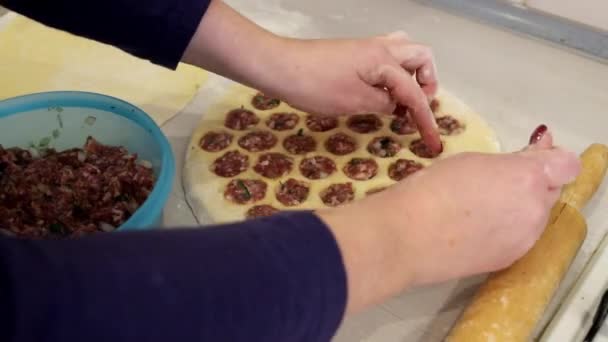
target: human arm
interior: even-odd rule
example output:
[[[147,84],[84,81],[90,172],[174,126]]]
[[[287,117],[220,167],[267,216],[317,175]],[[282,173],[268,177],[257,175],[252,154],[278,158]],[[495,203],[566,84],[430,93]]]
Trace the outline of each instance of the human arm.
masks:
[[[327,114],[350,114],[374,112],[393,113],[396,103],[408,107],[421,132],[422,136],[432,149],[441,151],[441,144],[429,103],[437,89],[437,76],[431,51],[428,47],[412,42],[404,32],[397,32],[390,35],[365,39],[331,39],[305,40],[280,37],[263,29],[239,14],[222,1],[216,0],[211,2],[207,13],[198,28],[184,54],[184,61],[223,75],[282,99],[295,107],[306,111]]]
[[[123,341],[328,341],[336,330],[343,316],[346,298],[346,281],[340,253],[330,232],[318,218],[310,213],[293,213],[260,220],[205,229],[165,230],[100,234],[76,240],[44,241],[23,241],[0,237],[0,340],[8,342]]]
[[[38,331],[30,327],[35,326],[45,333],[46,341],[111,339],[115,341],[141,339],[156,341],[177,338],[184,340],[196,338],[242,340],[255,336],[269,337],[264,340],[325,340],[333,335],[345,312],[358,312],[409,288],[496,270],[506,267],[523,255],[539,237],[559,188],[578,172],[577,158],[570,153],[546,147],[507,155],[469,154],[446,159],[383,192],[343,207],[311,213],[292,213],[259,220],[201,230],[101,234],[80,240],[18,242],[12,239],[0,240],[0,303],[0,322],[5,325],[4,334],[21,333],[11,341],[29,341]]]
[[[412,42],[402,33],[364,39],[305,40],[284,38],[267,31],[243,17],[220,0],[150,0],[143,7],[140,2],[131,0],[118,0],[87,2],[72,0],[59,0],[51,2],[20,0],[0,0],[0,4],[50,26],[116,46],[130,53],[173,69],[180,60],[228,77],[282,99],[302,110],[327,114],[350,114],[372,112],[391,113],[397,102],[408,107],[430,148],[441,150],[439,137],[429,104],[437,88],[436,72],[431,51],[428,47]]]

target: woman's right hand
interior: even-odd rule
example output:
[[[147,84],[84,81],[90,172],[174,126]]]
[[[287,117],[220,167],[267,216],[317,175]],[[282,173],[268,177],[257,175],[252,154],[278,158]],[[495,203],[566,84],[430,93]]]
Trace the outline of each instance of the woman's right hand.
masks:
[[[353,310],[375,303],[408,287],[436,283],[452,279],[499,270],[508,266],[525,254],[534,244],[544,230],[551,208],[557,199],[562,186],[573,180],[580,170],[579,160],[575,154],[552,146],[551,135],[546,135],[540,142],[519,152],[508,154],[465,153],[448,158],[416,173],[400,183],[380,193],[338,209],[319,212],[320,217],[332,228],[341,249],[349,278],[349,309]]]

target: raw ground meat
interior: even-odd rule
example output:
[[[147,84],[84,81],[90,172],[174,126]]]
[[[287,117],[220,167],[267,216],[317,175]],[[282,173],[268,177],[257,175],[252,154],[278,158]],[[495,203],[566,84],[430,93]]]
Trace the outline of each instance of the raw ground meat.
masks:
[[[281,131],[290,130],[296,127],[299,122],[299,116],[295,113],[273,113],[266,121],[266,125],[270,128],[277,131]]]
[[[306,120],[306,124],[309,129],[314,132],[325,132],[334,129],[338,126],[338,119],[332,116],[315,114],[316,115],[309,115]]]
[[[404,159],[398,159],[396,162],[392,163],[389,167],[388,173],[390,178],[396,181],[400,181],[412,174],[422,169],[424,166],[421,164],[412,160]]]
[[[331,159],[326,157],[320,156],[313,156],[315,157],[307,158],[303,159],[300,164],[300,171],[303,176],[309,179],[315,180],[327,178],[337,170],[336,165]]]
[[[254,171],[259,174],[263,176],[268,178],[273,179],[279,178],[291,172],[293,165],[293,160],[281,153],[266,153],[259,157],[258,161],[254,167]]]
[[[336,155],[345,155],[353,152],[356,150],[357,146],[356,140],[350,136],[343,133],[336,133],[328,138],[325,143],[325,148],[330,152]]]
[[[383,158],[392,157],[396,155],[400,151],[402,147],[400,143],[392,137],[385,136],[374,138],[368,145],[368,152],[378,157]]]
[[[0,232],[7,235],[25,238],[50,238],[54,239],[76,237],[93,233],[112,231],[125,222],[143,203],[152,191],[155,180],[151,164],[146,161],[138,160],[137,154],[130,154],[124,147],[106,146],[89,137],[83,148],[76,148],[58,152],[53,149],[35,149],[25,150],[18,148],[5,149],[0,145]]]
[[[253,97],[251,102],[253,107],[259,110],[268,110],[273,109],[279,106],[281,102],[280,100],[270,97],[267,96],[261,93],[258,93]]]
[[[277,200],[284,205],[289,207],[296,206],[304,202],[307,198],[309,194],[310,188],[309,184],[305,182],[291,178],[286,181],[280,184],[277,190],[276,195]]]
[[[343,171],[349,178],[356,180],[368,180],[376,176],[378,169],[378,165],[375,160],[370,158],[366,159],[362,158],[353,158],[344,166]]]
[[[246,213],[246,218],[248,219],[252,219],[270,216],[278,212],[279,212],[279,210],[269,205],[256,205],[249,209]]]
[[[448,136],[457,135],[463,132],[465,128],[463,124],[458,120],[450,115],[446,115],[438,118],[436,120],[440,134]]]
[[[341,183],[333,184],[326,188],[320,193],[320,197],[324,204],[331,207],[336,207],[350,202],[354,200],[354,190],[351,182],[347,183]]]
[[[239,204],[245,204],[259,201],[265,197],[267,189],[267,183],[261,180],[247,179],[233,179],[227,186],[224,195],[227,200]]]
[[[382,126],[382,122],[378,116],[374,114],[360,114],[350,116],[346,123],[347,127],[353,131],[362,134],[374,132],[379,130]]]
[[[259,123],[259,119],[256,114],[249,110],[242,108],[238,108],[230,111],[227,115],[225,121],[225,126],[231,129],[240,131],[245,130]]]
[[[305,135],[298,133],[299,134],[289,136],[283,141],[283,145],[286,150],[291,153],[297,155],[309,153],[315,151],[317,144],[315,140],[312,136]]]
[[[403,116],[398,116],[394,118],[391,122],[390,127],[391,131],[396,134],[403,135],[412,134],[418,132],[417,127],[409,114]]]
[[[277,144],[278,140],[276,136],[272,133],[267,131],[253,131],[255,132],[250,132],[238,139],[239,146],[246,150],[250,152],[256,152],[268,150],[272,148]]]
[[[417,156],[423,158],[433,158],[437,157],[441,153],[436,153],[432,152],[424,142],[422,139],[416,139],[411,142],[409,147],[410,151],[416,155]]]
[[[237,151],[230,151],[215,160],[211,167],[212,171],[219,176],[224,177],[233,177],[243,172],[248,169],[249,163],[249,157]]]
[[[226,148],[231,144],[233,137],[230,133],[224,132],[218,132],[212,131],[207,133],[201,138],[199,142],[199,146],[204,150],[210,152],[217,152],[222,150]]]

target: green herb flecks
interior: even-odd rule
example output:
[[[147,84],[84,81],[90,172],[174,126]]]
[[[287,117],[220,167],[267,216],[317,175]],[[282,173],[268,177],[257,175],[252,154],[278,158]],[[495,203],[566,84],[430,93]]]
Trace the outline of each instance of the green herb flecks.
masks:
[[[298,136],[303,136],[303,128],[300,128],[297,133]]]
[[[60,131],[58,129],[54,129],[52,132],[52,134],[53,138],[57,139],[60,135]]]
[[[53,223],[49,226],[49,230],[54,234],[63,234],[64,232],[64,226],[59,223]]]
[[[237,184],[244,192],[244,196],[246,200],[250,200],[252,196],[249,190],[245,184],[242,180],[237,180]]]
[[[120,201],[126,201],[128,200],[128,196],[124,194],[120,194],[119,196],[115,197],[115,200]]]
[[[46,109],[49,111],[55,111],[59,113],[63,112],[63,108],[59,106],[50,106]]]
[[[38,144],[38,147],[43,148],[47,148],[51,141],[51,137],[43,137]]]
[[[280,100],[276,99],[270,99],[269,104],[271,106],[276,106],[280,105]]]

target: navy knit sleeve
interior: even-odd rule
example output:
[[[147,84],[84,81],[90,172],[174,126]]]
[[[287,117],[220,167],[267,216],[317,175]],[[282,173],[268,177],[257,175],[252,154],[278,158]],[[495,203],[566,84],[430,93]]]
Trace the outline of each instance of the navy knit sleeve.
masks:
[[[300,212],[280,214],[263,219],[204,229],[161,230],[129,233],[101,233],[76,240],[30,241],[0,238],[0,340],[13,342],[40,341],[46,342],[97,341],[127,342],[206,341],[329,341],[336,331],[343,317],[346,304],[346,274],[337,244],[330,230],[313,213]]]
[[[48,26],[52,27],[117,47],[133,55],[172,69],[176,67],[195,32],[211,0],[107,0],[93,1],[71,0],[0,0],[0,4],[12,10]]]

